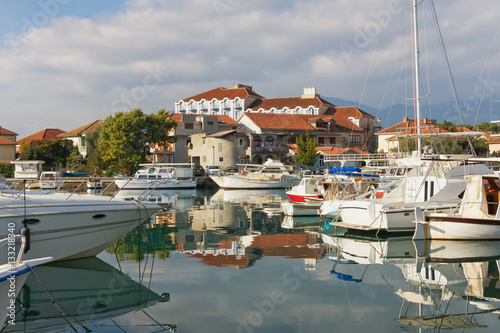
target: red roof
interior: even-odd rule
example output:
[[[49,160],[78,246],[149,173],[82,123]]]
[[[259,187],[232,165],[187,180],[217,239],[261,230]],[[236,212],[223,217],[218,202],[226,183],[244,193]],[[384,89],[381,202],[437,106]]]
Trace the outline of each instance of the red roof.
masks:
[[[63,133],[64,133],[64,131],[59,129],[45,129],[26,137],[19,140],[18,141],[18,142],[22,142],[26,140],[59,140],[63,139],[58,136]]]
[[[408,119],[407,117],[404,117],[402,122],[398,123],[380,131],[375,134],[391,134],[395,133],[399,130],[401,130],[405,128],[412,128],[416,130],[417,124],[416,120],[412,119]],[[420,121],[420,126],[430,126],[437,127],[437,126],[427,119],[425,117],[424,119]]]
[[[318,96],[312,98],[293,97],[277,98],[268,98],[260,99],[251,104],[247,109],[250,109],[256,111],[260,109],[269,110],[273,108],[280,110],[286,107],[292,110],[298,107],[305,109],[311,106],[318,108],[322,106],[330,107],[334,107],[334,105],[323,99]]]
[[[2,135],[17,136],[18,134],[7,129],[2,127],[0,127],[0,135]]]
[[[316,152],[321,152],[326,155],[339,155],[347,152],[351,153],[355,153],[367,156],[369,156],[369,154],[357,148],[353,147],[342,148],[334,147],[325,147],[321,146],[323,147],[316,147]]]
[[[71,137],[78,136],[84,134],[85,134],[98,128],[104,123],[104,120],[96,120],[94,121],[89,123],[72,130],[68,131],[61,134],[60,137]]]
[[[198,117],[199,116],[213,117],[217,117],[218,122],[222,122],[226,124],[233,125],[238,125],[238,122],[226,115],[208,115],[192,114]],[[176,121],[178,123],[182,123],[182,116],[185,114],[177,113],[173,113],[170,115],[172,120]]]
[[[16,142],[13,141],[2,137],[0,137],[0,145],[16,145]]]
[[[218,100],[222,100],[226,98],[233,100],[237,97],[244,99],[251,96],[255,97],[262,98],[262,97],[251,90],[245,87],[237,88],[229,88],[219,87],[184,99],[181,101],[188,102],[192,100],[197,101],[205,100],[210,101],[214,99]]]
[[[324,121],[327,121],[333,118],[335,120],[336,126],[333,131],[363,131],[360,127],[353,123],[349,120],[344,118],[332,116],[316,116],[306,115],[286,114],[260,113],[246,112],[244,115],[262,129],[274,129],[297,130],[309,130],[313,131],[318,130],[328,130],[324,128],[315,128],[312,124],[320,118]]]
[[[346,107],[335,107],[326,111],[324,114],[327,115],[331,114],[348,119],[349,117],[353,117],[357,119],[361,118],[363,116],[367,116],[372,118],[376,118],[374,116],[368,113],[353,106],[350,106]]]

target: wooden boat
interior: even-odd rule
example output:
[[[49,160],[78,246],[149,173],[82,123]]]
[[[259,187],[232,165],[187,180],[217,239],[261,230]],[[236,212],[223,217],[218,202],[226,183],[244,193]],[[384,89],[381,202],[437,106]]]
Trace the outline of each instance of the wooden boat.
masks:
[[[483,175],[472,175],[466,178],[467,186],[460,204],[457,210],[447,214],[441,213],[431,213],[424,214],[419,207],[415,207],[416,225],[414,239],[443,239],[466,240],[495,240],[500,239],[500,212],[499,208],[500,190],[500,179],[498,174],[485,174]]]

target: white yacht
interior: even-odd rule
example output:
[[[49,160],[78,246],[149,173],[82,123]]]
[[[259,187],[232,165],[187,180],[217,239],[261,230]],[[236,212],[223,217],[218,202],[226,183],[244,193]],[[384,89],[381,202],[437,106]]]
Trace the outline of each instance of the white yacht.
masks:
[[[263,165],[257,165],[247,164],[238,174],[229,174],[211,175],[210,177],[220,188],[229,189],[278,189],[289,188],[296,185],[301,181],[300,177],[292,173],[291,169],[286,166],[282,163],[276,160],[268,159]]]
[[[6,238],[11,233],[19,233],[22,227],[29,227],[31,236],[31,250],[24,255],[26,259],[51,256],[56,260],[71,259],[95,256],[118,239],[151,217],[151,216],[161,208],[156,204],[126,200],[94,195],[83,195],[55,192],[34,192],[23,191],[16,193],[8,193],[0,192],[0,223],[3,227],[0,233],[0,238]],[[7,248],[2,248],[0,252],[7,258]]]
[[[140,164],[141,168],[136,173],[134,178],[116,178],[115,181],[116,185],[121,189],[130,190],[160,190],[196,188],[197,183],[193,176],[193,169],[191,164],[171,163],[152,163],[150,164]]]

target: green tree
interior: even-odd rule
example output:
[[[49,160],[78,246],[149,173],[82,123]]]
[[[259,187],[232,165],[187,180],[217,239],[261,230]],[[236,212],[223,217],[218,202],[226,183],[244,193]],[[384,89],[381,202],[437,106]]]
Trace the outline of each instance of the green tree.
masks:
[[[309,137],[307,133],[305,139],[301,134],[297,141],[298,154],[295,159],[295,163],[302,164],[306,166],[311,166],[315,164],[317,156],[316,147],[316,142],[314,138]]]
[[[11,163],[0,163],[0,175],[2,175],[6,178],[13,178],[14,176],[15,165]]]
[[[109,166],[108,172],[115,172],[131,174],[135,172],[138,168],[140,163],[144,162],[149,154],[149,144],[154,143],[163,147],[168,142],[173,142],[176,138],[169,136],[170,131],[176,127],[176,122],[170,118],[170,113],[164,110],[160,110],[155,114],[147,115],[143,113],[141,109],[135,109],[128,112],[118,112],[113,115],[106,118],[101,128],[99,139],[98,147],[103,162]]]
[[[45,167],[60,167],[65,166],[74,148],[72,141],[68,140],[28,140],[22,142],[20,146],[20,160],[41,160],[45,161]]]

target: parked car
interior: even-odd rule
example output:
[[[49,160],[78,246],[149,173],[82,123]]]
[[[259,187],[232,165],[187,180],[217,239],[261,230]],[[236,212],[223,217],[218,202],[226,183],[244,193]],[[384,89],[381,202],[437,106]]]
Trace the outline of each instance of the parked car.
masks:
[[[217,174],[221,172],[221,170],[220,166],[214,165],[208,165],[206,171],[207,171],[207,175],[213,175]]]
[[[230,167],[226,167],[224,170],[225,173],[238,173],[239,171],[238,172],[238,167],[234,166],[228,166]]]
[[[195,165],[193,170],[194,176],[204,176],[205,174],[205,169],[200,165]]]

